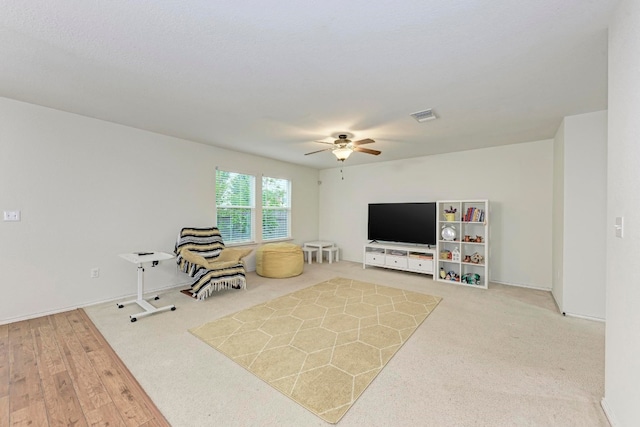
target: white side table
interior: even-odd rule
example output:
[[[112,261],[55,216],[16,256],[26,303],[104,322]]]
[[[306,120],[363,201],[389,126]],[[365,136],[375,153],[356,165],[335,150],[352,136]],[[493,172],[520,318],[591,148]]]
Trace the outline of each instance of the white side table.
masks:
[[[318,249],[313,247],[303,246],[302,249],[305,254],[307,258],[308,264],[312,264],[312,260],[314,252],[316,255],[316,260],[319,260],[318,251]]]
[[[142,253],[134,253],[120,254],[119,256],[124,259],[137,265],[138,275],[138,283],[137,298],[133,300],[117,303],[117,308],[122,308],[126,305],[137,303],[144,311],[140,313],[130,315],[131,322],[136,322],[138,318],[145,317],[157,313],[177,309],[174,305],[165,306],[160,308],[156,308],[144,299],[144,265],[149,264],[155,266],[158,262],[175,258],[172,254],[161,252],[146,252]],[[158,295],[153,295],[147,299],[152,299],[156,300],[160,299]]]
[[[322,263],[322,254],[323,248],[331,247],[334,246],[334,243],[329,241],[312,241],[304,243],[304,247],[313,247],[318,249],[317,260],[320,263]]]
[[[336,246],[333,246],[329,247],[325,247],[321,250],[323,255],[325,251],[326,252],[328,253],[328,259],[330,264],[332,263],[334,259],[337,263],[339,260],[339,248]],[[333,255],[335,252],[335,257]]]

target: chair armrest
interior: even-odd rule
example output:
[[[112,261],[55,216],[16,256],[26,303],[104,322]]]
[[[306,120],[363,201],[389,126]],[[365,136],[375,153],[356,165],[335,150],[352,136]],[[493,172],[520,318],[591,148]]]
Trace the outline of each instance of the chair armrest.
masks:
[[[204,257],[198,254],[186,249],[181,250],[181,255],[183,259],[192,264],[198,265],[207,268],[209,263]]]
[[[214,260],[209,262],[204,266],[209,270],[221,270],[238,266],[241,262],[237,261],[218,261]]]

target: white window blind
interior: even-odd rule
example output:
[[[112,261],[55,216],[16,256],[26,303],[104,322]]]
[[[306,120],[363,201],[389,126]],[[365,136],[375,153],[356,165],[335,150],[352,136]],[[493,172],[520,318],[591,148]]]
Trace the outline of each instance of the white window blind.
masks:
[[[220,230],[224,243],[233,243],[252,242],[254,239],[254,231],[253,227],[255,215],[255,176],[220,170],[216,170],[216,192],[217,226]]]
[[[291,186],[289,180],[267,177],[262,177],[262,236],[263,240],[270,240],[286,238],[290,238],[291,199]]]

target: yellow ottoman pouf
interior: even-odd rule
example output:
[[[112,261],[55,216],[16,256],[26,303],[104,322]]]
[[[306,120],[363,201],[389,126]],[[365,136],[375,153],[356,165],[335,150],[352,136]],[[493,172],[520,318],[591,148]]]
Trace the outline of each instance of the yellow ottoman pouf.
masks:
[[[271,243],[263,245],[256,250],[256,272],[259,276],[274,278],[285,278],[300,275],[303,271],[304,258],[302,248],[295,244],[283,242],[281,243]]]

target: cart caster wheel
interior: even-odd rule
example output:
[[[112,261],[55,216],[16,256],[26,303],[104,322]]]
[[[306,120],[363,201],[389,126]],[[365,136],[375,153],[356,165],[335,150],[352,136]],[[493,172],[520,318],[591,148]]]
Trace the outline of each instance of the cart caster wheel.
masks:
[[[117,306],[119,309],[124,307],[124,305],[120,304],[117,305]]]
[[[171,308],[171,311],[175,311],[176,309],[175,305],[174,307]]]
[[[131,321],[132,323],[137,321],[137,318],[133,317],[135,318],[131,318]]]
[[[154,300],[159,300],[160,299],[159,296],[155,296]]]

